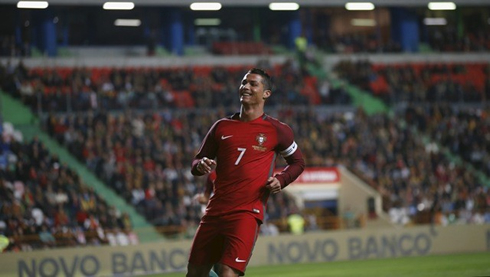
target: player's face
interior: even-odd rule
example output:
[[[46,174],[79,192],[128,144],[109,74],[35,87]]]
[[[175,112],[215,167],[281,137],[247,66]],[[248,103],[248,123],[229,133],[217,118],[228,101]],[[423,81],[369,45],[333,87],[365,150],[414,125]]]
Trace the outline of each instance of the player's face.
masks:
[[[243,104],[253,104],[262,103],[266,101],[264,100],[270,96],[270,90],[265,90],[262,81],[262,76],[255,74],[251,73],[247,73],[242,80],[241,84],[239,88],[240,102]]]

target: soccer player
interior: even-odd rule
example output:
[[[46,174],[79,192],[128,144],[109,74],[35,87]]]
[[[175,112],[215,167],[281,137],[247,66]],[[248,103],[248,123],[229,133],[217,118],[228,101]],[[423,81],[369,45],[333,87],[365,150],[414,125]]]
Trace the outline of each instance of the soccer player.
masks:
[[[242,80],[238,91],[241,104],[240,112],[229,117],[220,119],[212,125],[192,163],[191,173],[197,177],[209,173],[215,168],[217,176],[214,186],[214,193],[209,202],[193,241],[189,258],[187,277],[206,277],[214,263],[220,263],[220,277],[243,276],[252,254],[252,250],[258,235],[260,224],[263,222],[266,204],[270,193],[278,193],[302,173],[305,165],[303,156],[294,139],[293,132],[289,126],[264,113],[265,101],[272,95],[272,82],[270,76],[261,69],[253,68],[246,73]],[[277,153],[283,156],[288,165],[282,172],[273,175]]]

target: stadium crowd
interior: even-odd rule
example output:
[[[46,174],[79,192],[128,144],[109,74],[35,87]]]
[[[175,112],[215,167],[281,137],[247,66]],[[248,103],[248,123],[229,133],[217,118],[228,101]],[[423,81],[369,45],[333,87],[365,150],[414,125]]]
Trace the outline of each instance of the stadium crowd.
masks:
[[[1,68],[0,80],[3,88],[33,107],[37,107],[37,97],[22,92],[22,83],[37,82],[44,90],[48,87],[57,91],[78,86],[87,87],[93,97],[83,98],[73,102],[73,113],[54,113],[67,110],[62,93],[58,93],[43,107],[43,111],[52,111],[43,122],[47,132],[144,216],[167,235],[184,233],[191,237],[200,217],[201,207],[192,201],[193,195],[204,189],[204,180],[190,176],[189,165],[208,126],[218,118],[236,110],[236,88],[229,86],[246,67],[223,68],[139,69],[130,68],[101,70],[94,74],[97,69],[77,68],[70,70],[31,70],[21,64],[16,67],[11,65]],[[293,127],[309,166],[327,166],[344,165],[380,192],[383,197],[383,207],[391,216],[393,221],[402,224],[435,222],[439,224],[490,222],[490,189],[469,170],[452,162],[432,143],[425,143],[409,126],[419,126],[421,132],[429,132],[433,139],[458,150],[471,148],[475,142],[484,143],[478,147],[487,147],[479,127],[485,131],[486,116],[476,120],[470,116],[450,116],[446,119],[442,114],[449,115],[447,111],[433,112],[428,119],[426,112],[415,113],[412,121],[407,112],[408,127],[385,115],[368,116],[361,109],[354,113],[333,113],[309,107],[327,103],[324,98],[318,102],[307,96],[312,94],[292,90],[289,94],[281,84],[276,93],[283,96],[270,104],[270,112]],[[298,208],[287,194],[273,195],[268,207],[268,219],[273,222],[287,222],[287,217]],[[273,68],[280,74],[277,83],[299,84],[292,87],[301,88],[305,82],[315,83],[290,63]],[[354,85],[373,72],[371,66],[367,62],[351,74]],[[396,81],[407,86],[414,75],[408,69],[396,74]],[[455,134],[451,124],[460,124],[475,132],[470,142],[462,136],[467,129],[462,128]],[[427,68],[436,72],[458,71],[459,66]],[[129,86],[133,96],[119,101],[120,92],[116,87],[126,90]],[[104,212],[95,214],[101,223],[111,209],[105,204]],[[189,99],[178,102],[176,98],[181,91],[189,91]],[[151,92],[156,87],[168,87],[167,94],[158,94]],[[301,104],[308,109],[287,108],[291,103]],[[349,98],[341,96],[332,104],[341,104]],[[325,96],[321,88],[312,95]],[[216,104],[213,114],[205,109]],[[191,107],[199,109],[172,109],[175,107]],[[430,103],[430,99],[422,97],[420,101]],[[487,157],[480,157],[483,165],[487,162]],[[461,156],[468,152],[453,151]],[[423,66],[416,72],[422,72],[427,69]],[[455,137],[461,140],[453,144]],[[212,90],[222,85],[221,90]]]
[[[314,47],[327,53],[337,53],[341,54],[358,53],[399,53],[403,52],[402,46],[397,42],[389,38],[382,38],[378,32],[372,31],[367,31],[341,34],[332,32],[327,30],[319,30],[312,39]],[[430,28],[420,37],[421,42],[427,45],[428,49],[422,51],[443,52],[447,53],[450,52],[486,52],[490,51],[490,36],[487,31],[482,28],[466,31],[461,34],[456,28],[451,26],[444,28]],[[8,35],[0,36],[0,56],[5,57],[31,57],[33,46],[28,41],[18,42],[15,36]],[[240,54],[240,51],[225,51],[219,53],[223,54]],[[252,41],[241,41],[242,44],[257,44]],[[269,47],[274,45],[265,45],[262,47]],[[216,50],[211,47],[208,51]],[[254,45],[252,49],[258,47]],[[225,44],[228,42],[219,42]]]
[[[289,124],[297,127],[295,131],[300,137],[298,143],[303,146],[308,165],[318,165],[322,166],[343,165],[347,167],[380,192],[383,197],[384,210],[395,215],[405,214],[403,217],[395,216],[402,224],[428,222],[427,214],[437,215],[439,223],[443,224],[443,218],[454,218],[468,223],[478,222],[479,218],[485,216],[488,223],[490,219],[490,189],[468,170],[449,161],[442,152],[432,143],[423,142],[421,136],[402,124],[397,120],[381,114],[368,116],[360,110],[355,114],[336,114],[329,116],[316,112],[291,113]],[[464,212],[468,217],[462,218]]]
[[[336,64],[334,69],[338,76],[384,100],[386,104],[393,105],[402,102],[432,103],[439,102],[462,103],[478,103],[485,102],[490,96],[490,65],[483,63],[410,63],[389,65],[385,64],[374,64],[367,60],[350,61],[352,60],[344,60]]]
[[[456,28],[452,27],[448,27],[440,29],[438,28],[431,30],[428,34],[428,44],[432,50],[440,52],[486,52],[490,51],[490,36],[487,30],[481,27],[470,31],[462,32]]]
[[[14,130],[11,124],[4,122],[1,133],[0,178],[0,234],[9,238],[10,242],[6,251],[26,251],[46,248],[109,244],[113,245],[122,244],[137,243],[138,239],[133,232],[131,221],[127,214],[121,213],[102,199],[88,186],[81,181],[78,175],[64,164],[60,162],[58,157],[50,154],[46,147],[36,138],[29,142],[23,142],[21,133]]]
[[[448,105],[434,105],[432,106],[410,106],[405,111],[404,116],[409,124],[416,127],[422,132],[426,134],[436,141],[440,142],[443,146],[448,148],[451,152],[460,157],[488,176],[490,176],[490,149],[489,108],[485,106],[481,108],[476,108],[452,107]]]
[[[0,57],[27,57],[31,56],[31,47],[29,43],[28,42],[18,43],[17,44],[15,36],[11,35],[0,35]]]
[[[236,81],[249,66],[245,65],[231,66],[205,66],[165,68],[88,68],[84,67],[74,68],[26,68],[21,61],[17,66],[9,63],[0,67],[0,80],[4,90],[19,98],[34,111],[55,112],[82,111],[102,109],[106,111],[128,109],[159,109],[172,107],[191,108],[226,107],[236,105]],[[258,62],[260,66],[274,72],[276,88],[275,93],[282,96],[271,100],[271,107],[293,103],[297,105],[320,104],[350,104],[350,99],[347,93],[341,89],[331,89],[328,83],[308,75],[293,58],[279,65],[270,65],[267,60]]]
[[[385,212],[400,208],[408,213],[405,222],[422,223],[428,220],[422,216],[431,210],[447,217],[452,215],[459,219],[463,210],[473,216],[490,214],[490,190],[471,172],[451,162],[433,145],[422,142],[420,138],[408,128],[399,125],[397,121],[384,115],[367,116],[361,110],[354,114],[326,114],[314,111],[298,111],[291,109],[276,109],[273,113],[294,128],[309,166],[327,166],[344,165],[356,173],[382,194]],[[202,113],[155,112],[137,115],[130,114],[89,116],[82,121],[60,116],[49,119],[48,126],[54,122],[62,127],[48,127],[48,131],[70,150],[100,177],[140,210],[150,220],[158,225],[169,226],[199,219],[198,209],[190,203],[192,195],[203,189],[201,183],[188,175],[190,159],[199,146],[197,142],[205,135],[203,126],[226,114],[223,109],[214,114]],[[287,216],[290,202],[285,205],[272,201],[270,206],[271,218],[275,219]],[[469,223],[477,220],[472,217],[464,219]],[[283,213],[273,215],[278,206]],[[59,133],[53,133],[54,130],[66,130]],[[75,122],[84,122],[81,126]],[[162,200],[161,204],[154,203]]]
[[[390,39],[386,41],[381,40],[378,35],[379,34],[373,33],[359,32],[359,33],[336,35],[332,34],[319,36],[314,38],[315,43],[315,47],[328,53],[348,54],[357,53],[398,53],[402,52],[401,45]]]
[[[195,226],[200,221],[201,207],[192,201],[193,195],[204,191],[204,178],[195,178],[190,175],[190,164],[209,123],[219,116],[224,116],[224,110],[215,114],[190,112],[186,113],[168,110],[163,112],[153,112],[139,113],[135,111],[129,111],[117,115],[101,113],[89,114],[85,117],[81,115],[57,116],[51,114],[46,123],[48,133],[55,138],[100,178],[129,203],[130,203],[153,224],[159,227],[162,232],[168,235],[178,233],[188,225]],[[269,217],[270,220],[276,220],[287,215],[294,202],[282,195],[273,196]]]
[[[350,34],[323,36],[316,38],[316,47],[329,53],[401,53],[403,50],[400,44],[390,39],[381,39],[377,33],[370,33],[363,32]],[[428,31],[426,37],[421,38],[421,42],[425,43],[429,48],[422,51],[439,52],[449,53],[454,52],[459,53],[463,52],[467,53],[472,52],[486,52],[490,51],[490,37],[485,30],[466,32],[461,36],[454,28],[446,28],[442,29],[434,29]]]

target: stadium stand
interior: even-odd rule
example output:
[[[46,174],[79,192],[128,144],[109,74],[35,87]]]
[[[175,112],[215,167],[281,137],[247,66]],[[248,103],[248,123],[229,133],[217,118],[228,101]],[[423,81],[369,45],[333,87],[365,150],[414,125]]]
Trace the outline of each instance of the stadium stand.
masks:
[[[48,248],[111,244],[118,245],[138,243],[138,239],[133,232],[131,222],[127,214],[122,214],[103,200],[91,189],[81,182],[79,176],[59,160],[57,156],[51,155],[44,145],[36,139],[29,142],[24,142],[19,131],[15,131],[11,123],[3,122],[2,133],[0,177],[0,232],[10,238],[10,244],[6,250],[14,252]],[[113,236],[118,236],[120,240],[111,240]]]
[[[354,116],[348,116],[340,114],[330,117],[314,113],[298,114],[290,118],[292,126],[301,126],[304,132],[299,141],[303,146],[309,164],[320,165],[343,164],[356,173],[383,195],[383,206],[386,211],[392,213],[396,209],[402,208],[409,212],[405,223],[428,223],[431,209],[435,209],[447,216],[454,213],[458,214],[460,209],[473,211],[473,206],[458,206],[454,197],[464,190],[467,196],[463,202],[475,202],[478,194],[483,193],[488,199],[488,189],[472,174],[463,167],[457,166],[450,161],[439,151],[430,147],[431,143],[424,143],[418,135],[394,119],[390,119],[387,115],[379,115],[368,116],[361,111]],[[483,203],[483,207],[478,207],[478,214],[487,210],[488,204]],[[441,198],[445,200],[444,210],[438,210],[442,202]],[[328,145],[323,140],[310,138],[328,138]],[[463,189],[460,184],[468,184]],[[298,128],[297,132],[303,132]]]
[[[380,42],[377,34],[373,33],[353,33],[355,34],[333,35],[326,36],[318,39],[317,47],[321,50],[330,53],[344,54],[359,53],[399,53],[403,51],[400,44],[390,40]]]
[[[154,68],[59,68],[55,70],[29,69],[20,64],[12,70],[9,78],[20,80],[25,76],[29,76],[55,91],[63,87],[74,87],[68,82],[80,83],[83,79],[109,91],[116,91],[115,87],[122,87],[122,80],[130,80],[126,86],[138,86],[137,79],[146,80],[139,83],[143,91],[151,87],[150,82],[173,89],[194,91],[189,96],[189,105],[164,104],[165,97],[159,98],[159,106],[169,109],[162,112],[138,112],[142,108],[149,108],[137,96],[128,102],[134,104],[114,106],[114,93],[103,93],[97,100],[105,109],[87,104],[75,109],[78,113],[58,114],[51,113],[45,120],[45,128],[47,132],[81,161],[104,182],[125,199],[168,237],[190,236],[199,219],[200,207],[191,203],[191,195],[203,189],[203,182],[188,175],[189,159],[198,146],[196,138],[204,136],[206,123],[230,112],[221,107],[216,114],[203,114],[197,110],[193,112],[181,112],[168,108],[175,105],[180,108],[200,107],[204,108],[216,103],[219,98],[212,100],[200,99],[196,91],[203,87],[202,94],[217,87],[221,88],[239,75],[247,65],[228,67]],[[480,201],[486,197],[487,191],[477,178],[462,167],[455,166],[437,151],[433,152],[408,129],[400,126],[397,122],[384,115],[366,115],[360,110],[354,115],[325,113],[320,111],[298,112],[292,109],[279,109],[280,105],[298,102],[297,92],[292,92],[291,96],[271,105],[277,114],[292,126],[297,126],[298,142],[302,144],[309,164],[322,166],[345,165],[382,194],[384,199],[383,208],[391,215],[394,222],[401,224],[427,223],[437,218],[439,224],[446,224],[450,221],[478,222],[478,216],[484,217],[488,204]],[[289,198],[281,196],[271,202],[269,217],[282,232],[287,231],[287,216],[295,207]],[[303,83],[318,88],[317,79],[311,76],[303,76],[302,81],[290,60],[285,64],[274,67],[281,81],[300,87]],[[438,72],[457,71],[457,66],[439,69],[432,68],[428,65],[419,65],[419,72],[430,70]],[[325,103],[321,87],[311,101],[298,103],[317,105]],[[42,105],[43,110],[56,110],[64,100],[58,94],[50,105]],[[455,199],[454,195],[463,194],[460,187],[461,182],[473,184],[465,199]],[[356,64],[356,71],[363,76],[362,69],[371,70],[369,63]],[[27,98],[21,87],[15,95],[22,95],[23,102],[27,104],[36,100]],[[191,130],[192,137],[183,136],[183,130]],[[450,188],[441,191],[444,180]],[[336,223],[330,228],[338,228],[340,224]],[[233,102],[233,92],[229,98]],[[338,99],[348,99],[342,95]],[[132,109],[121,110],[125,106]],[[319,224],[312,221],[311,226]],[[342,100],[334,103],[346,103]],[[443,173],[451,171],[456,174]]]
[[[405,223],[428,223],[430,209],[439,209],[440,201],[449,201],[442,213],[446,215],[457,213],[463,208],[450,196],[461,192],[458,183],[472,184],[465,188],[470,197],[467,201],[475,202],[476,192],[483,192],[484,187],[477,177],[460,166],[455,166],[439,152],[430,148],[414,133],[394,120],[382,115],[367,116],[361,110],[349,118],[348,114],[329,115],[318,112],[298,112],[291,110],[276,110],[277,114],[292,126],[297,126],[298,139],[310,166],[329,166],[341,164],[355,172],[383,195],[385,212],[401,207],[407,209],[409,213]],[[113,116],[97,115],[85,119],[86,125],[72,127],[63,117],[49,122],[66,122],[64,126],[47,129],[72,130],[59,134],[71,139],[60,141],[65,145],[91,169],[129,202],[136,206],[151,221],[163,226],[179,225],[181,219],[197,221],[199,217],[197,207],[190,206],[190,196],[202,189],[187,175],[189,159],[198,146],[196,142],[182,135],[182,130],[190,130],[195,138],[204,136],[206,123],[215,120],[217,115],[168,112],[164,114],[122,115],[116,120]],[[160,199],[164,208],[159,212],[153,212],[155,199]],[[162,219],[155,216],[163,214],[165,209],[171,211]],[[438,189],[444,184],[449,186],[444,192]],[[176,209],[186,202],[181,209],[181,215]],[[86,130],[88,136],[76,130]],[[486,205],[479,208],[486,210]],[[161,148],[157,142],[162,142]]]
[[[350,82],[345,86],[335,86],[318,72],[329,66],[314,58],[315,53],[310,47],[301,61],[291,54],[282,64],[271,64],[267,58],[276,53],[270,37],[263,40],[215,41],[208,50],[213,57],[262,55],[266,57],[257,65],[270,71],[274,77],[276,96],[268,103],[272,116],[276,115],[293,127],[310,166],[345,166],[382,195],[384,210],[395,224],[404,225],[432,223],[441,224],[480,224],[490,222],[490,190],[486,181],[490,173],[488,134],[488,109],[481,105],[490,97],[490,66],[485,62],[415,62],[385,63],[364,59],[354,61],[341,59],[333,68],[339,77]],[[18,99],[39,116],[44,130],[95,175],[169,238],[191,238],[199,222],[201,206],[192,202],[192,195],[203,190],[204,180],[189,175],[190,162],[211,122],[236,110],[236,82],[252,64],[201,65],[196,64],[167,66],[132,63],[122,66],[27,66],[22,62],[0,64],[0,88]],[[0,230],[15,242],[6,251],[26,251],[32,249],[95,244],[127,245],[139,241],[132,231],[129,215],[120,213],[81,181],[77,175],[35,140],[27,144],[13,141],[4,128],[0,160],[2,178]],[[315,38],[313,48],[330,54],[401,53],[406,50],[400,42],[386,37],[385,28],[360,32],[334,33]],[[427,52],[486,53],[490,48],[488,32],[480,30],[461,32],[454,28],[428,29],[422,37],[428,46]],[[289,231],[288,216],[297,211],[296,202],[287,194],[271,195],[264,235]],[[305,214],[307,230],[342,228],[341,217],[347,220],[345,226],[360,228],[364,223],[351,211],[325,219],[315,214]],[[395,117],[381,113],[371,113],[360,108],[351,113],[355,93],[348,89],[352,85],[378,98],[395,111]],[[0,57],[27,57],[34,54],[28,42],[19,43],[19,37],[0,36]],[[475,105],[468,108],[460,105],[468,103]],[[465,163],[455,162],[460,157]],[[443,152],[449,148],[450,156]]]
[[[234,100],[236,87],[233,81],[240,77],[241,73],[253,65],[217,66],[202,66],[163,68],[105,68],[27,68],[20,63],[12,68],[4,70],[4,89],[13,95],[22,99],[23,103],[30,106],[33,111],[70,112],[102,109],[108,111],[114,110],[133,109],[157,109],[173,107],[188,108],[226,107],[236,104]],[[277,97],[268,104],[272,106],[294,104],[298,105],[315,104],[348,104],[350,100],[348,94],[341,90],[329,90],[328,83],[318,81],[317,77],[308,75],[301,71],[294,60],[290,59],[283,64],[272,66],[268,64],[261,64],[273,72],[275,79]]]
[[[482,62],[478,63],[446,63],[442,62],[436,63],[380,64],[374,64],[367,60],[353,61],[344,60],[335,65],[335,70],[339,76],[380,98],[390,105],[402,102],[408,102],[431,103],[440,102],[463,103],[479,103],[485,101],[488,97],[488,65]]]
[[[417,107],[411,106],[407,108],[404,115],[408,122],[433,139],[438,141],[453,153],[471,164],[480,171],[484,172],[487,176],[490,175],[490,168],[489,145],[487,137],[488,127],[488,107],[476,108],[463,107],[457,108],[446,105],[435,105],[426,107]]]
[[[429,33],[429,37],[428,42],[430,46],[434,51],[445,52],[485,52],[490,50],[490,37],[484,29],[479,26],[478,30],[470,30],[462,35],[454,28],[445,28],[441,30],[434,30]]]
[[[217,118],[218,114],[209,115],[194,113],[180,113],[176,111],[145,113],[140,114],[135,111],[118,115],[106,114],[89,114],[85,117],[81,116],[50,116],[46,124],[49,135],[54,137],[101,179],[156,226],[169,237],[184,233],[190,221],[194,227],[199,222],[201,206],[191,201],[194,194],[205,190],[201,178],[194,178],[189,174],[191,158],[198,147],[198,140],[205,134],[207,123]],[[271,219],[275,220],[287,215],[292,201],[282,199],[278,202],[272,201],[272,205],[278,207],[279,215],[273,215]],[[189,131],[194,134],[190,137],[185,134]]]
[[[262,42],[215,42],[212,46],[212,52],[216,54],[225,55],[263,55],[272,54],[272,50]]]
[[[397,42],[390,39],[380,39],[376,32],[359,32],[350,34],[331,34],[320,37],[315,37],[314,41],[319,50],[329,53],[343,54],[360,53],[399,53],[403,52],[401,45]],[[475,31],[466,33],[462,36],[458,34],[454,28],[445,28],[432,30],[428,33],[426,41],[429,51],[438,52],[484,52],[490,50],[490,36],[483,30]],[[212,43],[211,52],[218,55],[269,55],[274,53],[270,45],[263,42],[249,41],[221,41]],[[31,45],[28,41],[21,45],[15,42],[15,37],[7,36],[0,36],[0,56],[21,57],[28,57],[32,55]]]

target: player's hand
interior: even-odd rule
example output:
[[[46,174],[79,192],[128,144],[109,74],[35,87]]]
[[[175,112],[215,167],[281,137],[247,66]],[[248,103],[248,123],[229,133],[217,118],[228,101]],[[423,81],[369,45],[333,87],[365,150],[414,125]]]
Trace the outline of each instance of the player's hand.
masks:
[[[198,171],[202,174],[207,174],[211,172],[213,167],[216,165],[216,161],[213,160],[206,157],[203,157],[199,162],[196,167],[197,171]]]
[[[203,205],[207,204],[209,200],[209,196],[207,196],[203,193],[198,193],[200,194],[196,194],[193,198],[193,202],[196,203],[198,203]]]
[[[268,189],[274,194],[281,192],[282,189],[281,184],[277,178],[273,177],[269,177],[267,181],[266,188]]]

